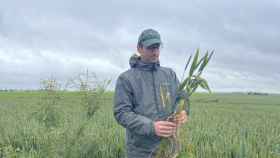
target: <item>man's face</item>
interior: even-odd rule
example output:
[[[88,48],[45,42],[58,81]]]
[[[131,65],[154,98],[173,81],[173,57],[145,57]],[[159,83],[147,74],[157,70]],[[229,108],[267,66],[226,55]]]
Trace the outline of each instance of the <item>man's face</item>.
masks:
[[[160,44],[154,44],[146,48],[144,47],[138,47],[138,52],[139,52],[141,56],[141,60],[145,61],[143,62],[153,63],[159,61],[160,48]]]

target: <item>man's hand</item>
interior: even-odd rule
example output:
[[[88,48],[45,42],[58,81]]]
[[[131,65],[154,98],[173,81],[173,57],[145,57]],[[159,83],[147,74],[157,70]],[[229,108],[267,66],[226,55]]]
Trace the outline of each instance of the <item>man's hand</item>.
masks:
[[[187,122],[188,121],[188,117],[186,111],[184,110],[182,111],[178,114],[176,115],[175,120],[176,124],[180,125],[179,126]]]
[[[176,129],[176,124],[172,122],[166,121],[156,121],[155,123],[154,121],[154,126],[156,135],[162,137],[169,137],[173,135],[174,133],[175,135]]]
[[[154,122],[154,126],[156,135],[162,137],[169,137],[176,133],[176,128],[180,127],[180,126],[188,121],[188,117],[186,111],[181,111],[180,113],[175,116],[175,122],[163,121],[158,121]]]

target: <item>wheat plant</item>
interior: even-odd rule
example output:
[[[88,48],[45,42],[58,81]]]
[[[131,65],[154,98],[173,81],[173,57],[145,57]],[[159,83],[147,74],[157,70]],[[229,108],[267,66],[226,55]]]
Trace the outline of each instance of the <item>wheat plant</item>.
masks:
[[[190,114],[190,102],[189,97],[196,91],[198,87],[205,89],[210,92],[211,92],[210,88],[206,79],[201,77],[203,71],[207,65],[213,55],[214,51],[210,53],[207,51],[203,57],[199,58],[200,51],[201,50],[197,49],[195,54],[187,77],[184,79],[184,75],[187,70],[192,58],[192,55],[188,58],[182,77],[183,81],[182,82],[177,89],[177,95],[175,105],[171,105],[171,99],[166,89],[161,87],[160,90],[161,100],[165,108],[168,107],[174,110],[171,115],[167,119],[167,121],[178,123],[176,118],[181,111],[187,109],[188,115]],[[179,156],[181,148],[180,139],[179,129],[177,128],[175,133],[171,137],[167,138],[162,138],[158,148],[155,151],[155,158],[175,158]],[[180,94],[184,93],[188,95],[188,97]],[[171,108],[171,107],[175,106],[175,108]]]

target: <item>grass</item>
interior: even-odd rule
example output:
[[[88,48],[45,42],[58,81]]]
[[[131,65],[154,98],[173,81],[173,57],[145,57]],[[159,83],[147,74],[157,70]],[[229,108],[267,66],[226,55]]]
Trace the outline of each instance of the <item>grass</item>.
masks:
[[[93,117],[88,120],[87,113],[87,109],[82,105],[80,93],[70,92],[59,92],[60,100],[54,105],[59,116],[59,124],[55,127],[49,128],[45,126],[33,116],[35,112],[41,109],[42,104],[40,104],[42,93],[38,92],[0,92],[0,158],[42,158],[46,157],[51,158],[122,158],[125,154],[125,130],[117,124],[113,117],[112,110],[113,102],[113,93],[106,93],[106,98],[103,104]],[[280,158],[280,95],[257,96],[231,93],[227,94],[205,94],[201,93],[192,95],[192,103],[190,120],[181,130],[181,139],[183,152],[179,157],[208,158]],[[80,126],[85,123],[87,126]]]

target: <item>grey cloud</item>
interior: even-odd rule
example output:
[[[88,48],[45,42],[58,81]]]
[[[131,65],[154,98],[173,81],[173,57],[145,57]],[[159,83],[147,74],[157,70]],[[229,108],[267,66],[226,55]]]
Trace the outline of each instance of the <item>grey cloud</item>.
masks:
[[[280,38],[279,28],[280,24],[277,19],[280,12],[280,1],[235,1],[229,2],[220,0],[208,1],[199,0],[193,1],[152,1],[145,0],[139,1],[116,1],[108,0],[96,2],[87,0],[83,1],[66,0],[54,1],[42,1],[30,0],[26,1],[10,0],[1,3],[0,10],[0,63],[2,73],[5,68],[12,73],[5,72],[8,77],[1,82],[1,88],[13,84],[4,84],[5,80],[17,80],[7,78],[13,73],[19,76],[32,76],[32,78],[39,78],[44,74],[54,73],[62,78],[89,66],[93,71],[98,71],[104,76],[116,77],[120,70],[128,69],[128,58],[136,49],[137,35],[145,28],[155,28],[161,32],[165,44],[161,53],[161,64],[173,67],[180,76],[186,58],[198,47],[204,52],[208,49],[215,49],[216,53],[209,67],[213,67],[212,75],[206,72],[216,89],[245,89],[238,76],[230,76],[235,72],[248,76],[243,83],[248,84],[247,89],[255,87],[249,83],[254,83],[258,85],[264,84],[271,89],[269,83],[279,79],[279,71],[276,66],[280,57],[279,53],[280,49],[278,42]],[[22,70],[16,70],[17,64],[11,67],[11,62],[2,63],[6,57],[2,54],[9,53],[15,61],[17,59],[24,62],[26,51],[34,57],[24,64],[26,69],[32,69],[33,73],[26,73]],[[227,85],[217,71],[222,71],[233,79],[232,84]],[[41,52],[47,52],[54,54],[59,54],[59,57],[69,59],[69,61],[56,60]],[[102,60],[110,66],[103,66],[95,67],[98,60]],[[95,64],[81,62],[87,59],[94,59]],[[72,63],[75,58],[81,58],[81,61]],[[280,91],[280,84],[273,86]],[[28,82],[21,83],[28,87]],[[253,81],[249,78],[258,78]]]

